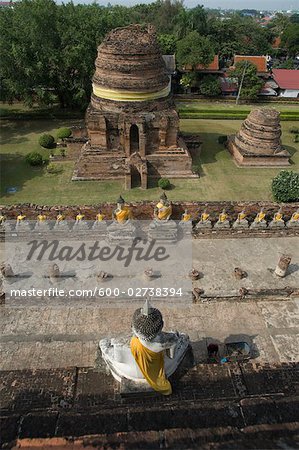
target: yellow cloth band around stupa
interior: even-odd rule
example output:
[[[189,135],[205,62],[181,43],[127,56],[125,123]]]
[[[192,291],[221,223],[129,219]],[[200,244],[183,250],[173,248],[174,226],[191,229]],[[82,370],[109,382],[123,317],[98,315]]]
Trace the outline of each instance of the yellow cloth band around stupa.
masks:
[[[108,89],[97,86],[93,83],[93,92],[95,96],[101,98],[116,101],[124,101],[128,102],[132,101],[133,102],[153,100],[165,97],[169,95],[171,86],[170,82],[165,88],[159,91],[149,93],[120,90],[116,90]]]

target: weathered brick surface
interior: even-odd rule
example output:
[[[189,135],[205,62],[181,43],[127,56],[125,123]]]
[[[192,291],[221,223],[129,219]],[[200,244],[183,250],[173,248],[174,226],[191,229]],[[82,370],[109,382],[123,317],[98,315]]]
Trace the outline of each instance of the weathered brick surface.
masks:
[[[96,448],[217,448],[221,449],[260,448],[276,448],[280,441],[292,448],[298,428],[294,422],[298,420],[299,400],[294,394],[298,385],[298,374],[294,364],[259,366],[253,363],[239,364],[239,375],[244,385],[248,383],[248,392],[236,389],[236,381],[233,375],[237,365],[213,365],[203,364],[190,369],[174,382],[174,394],[169,397],[142,397],[122,400],[115,390],[115,384],[111,377],[91,369],[1,372],[2,388],[0,392],[0,402],[2,407],[10,411],[1,417],[2,442],[10,442],[17,438],[101,435],[77,441],[76,448],[95,444]]]
[[[43,438],[50,437],[55,435],[55,430],[58,416],[58,412],[51,412],[48,411],[44,412],[39,412],[29,413],[23,416],[19,429],[19,433],[18,434],[20,438],[25,438],[33,436],[37,438]]]
[[[40,370],[4,371],[0,372],[0,382],[2,387],[0,397],[0,408],[3,410],[24,411],[24,412],[36,409],[58,408],[66,408],[71,406],[73,401],[74,387],[75,383],[76,369],[52,369],[50,370]]]

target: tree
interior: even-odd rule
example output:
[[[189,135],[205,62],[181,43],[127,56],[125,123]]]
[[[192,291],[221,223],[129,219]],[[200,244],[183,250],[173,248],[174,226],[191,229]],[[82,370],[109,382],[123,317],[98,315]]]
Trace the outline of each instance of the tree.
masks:
[[[41,154],[37,152],[29,152],[25,157],[26,162],[30,165],[33,166],[39,166],[43,165],[43,158]]]
[[[174,54],[176,50],[176,37],[172,34],[161,34],[159,35],[158,36],[158,41],[162,54],[167,55]]]
[[[186,37],[182,39],[177,42],[177,51],[176,55],[179,66],[185,66],[190,65],[193,71],[199,63],[206,66],[212,62],[214,58],[215,53],[212,45],[209,39],[205,37],[199,35],[198,31],[194,31],[189,33]]]
[[[276,201],[283,202],[294,202],[299,200],[299,174],[292,171],[282,170],[272,181],[272,190],[273,196]]]
[[[297,53],[298,55],[299,49],[299,23],[293,23],[288,26],[282,36],[282,43],[286,48],[288,52],[289,56],[296,56]]]
[[[200,93],[206,96],[211,97],[215,97],[220,95],[221,93],[221,87],[220,80],[212,75],[208,75],[204,77],[199,86]]]
[[[255,99],[259,93],[263,85],[263,81],[257,76],[257,69],[255,65],[248,61],[238,61],[235,66],[234,69],[230,70],[229,77],[238,79],[238,84],[239,88],[243,79],[243,83],[241,89],[240,97],[243,98]]]

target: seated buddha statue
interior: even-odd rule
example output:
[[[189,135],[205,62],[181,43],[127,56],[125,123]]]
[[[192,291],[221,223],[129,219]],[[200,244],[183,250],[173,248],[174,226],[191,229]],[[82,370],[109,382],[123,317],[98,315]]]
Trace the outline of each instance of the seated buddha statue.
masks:
[[[114,241],[118,242],[121,241],[125,241],[134,239],[136,229],[132,221],[133,215],[130,207],[124,203],[126,202],[121,195],[117,201],[117,205],[116,209],[112,212],[112,224],[108,226],[108,236],[110,241]]]
[[[17,217],[16,222],[16,230],[23,230],[21,231],[28,230],[29,232],[30,228],[31,230],[29,222],[26,219],[26,215],[24,215],[22,211],[20,211]]]
[[[6,217],[3,213],[1,209],[0,212],[0,226],[1,228],[4,227],[5,221],[6,221]]]
[[[156,308],[150,306],[147,299],[144,306],[136,310],[133,315],[132,324],[133,337],[130,339],[105,339],[101,340],[99,345],[102,353],[102,356],[115,379],[121,382],[126,380],[131,380],[140,386],[149,387],[161,394],[166,396],[172,394],[172,388],[170,383],[168,377],[174,373],[183,359],[189,347],[189,336],[176,332],[162,332],[164,323],[161,312]]]
[[[182,227],[183,232],[187,235],[191,234],[192,230],[192,217],[190,213],[189,214],[187,209],[185,209],[185,210],[181,217],[181,221],[179,222],[179,226]]]
[[[248,228],[248,222],[246,218],[246,215],[245,210],[242,210],[238,215],[236,220],[233,225],[233,228]]]
[[[59,230],[68,230],[68,225],[64,215],[59,209],[57,216],[56,217],[55,226],[54,224],[54,229]]]
[[[210,217],[209,212],[208,214],[207,209],[203,209],[205,210],[201,213],[199,222],[197,223],[196,228],[200,229],[203,228],[212,228],[212,225],[210,219],[209,219]]]
[[[265,219],[266,213],[265,213],[263,208],[261,208],[261,209],[257,215],[256,216],[250,227],[251,228],[257,228],[262,229],[267,227],[267,224]]]
[[[282,208],[278,208],[280,209],[274,214],[272,221],[269,223],[269,227],[272,228],[281,228],[285,227],[285,223],[283,219]]]
[[[158,203],[156,205],[154,209],[154,218],[151,224],[150,223],[148,234],[150,239],[170,241],[177,241],[177,227],[176,223],[172,220],[170,220],[172,212],[172,206],[165,193],[163,192]]]
[[[172,212],[172,206],[165,193],[163,192],[164,193],[160,196],[160,200],[156,205],[156,206],[154,210],[154,218],[159,221],[169,220],[171,216]]]
[[[225,209],[223,209],[221,213],[219,215],[218,220],[215,225],[216,228],[229,228],[230,226],[229,219],[228,221],[228,216]]]
[[[292,214],[291,218],[287,223],[287,227],[299,227],[299,208]]]
[[[93,226],[93,230],[97,230],[97,232],[101,232],[101,233],[105,234],[107,229],[107,225],[104,214],[103,214],[101,210],[98,210],[98,212],[96,215],[95,222],[94,220]]]
[[[81,230],[85,229],[84,230],[89,228],[88,226],[88,222],[84,220],[85,216],[81,211],[82,210],[79,210],[76,216],[74,225],[73,229],[78,231]]]
[[[181,218],[181,222],[188,222],[192,220],[192,218],[191,214],[189,214],[187,209],[185,209],[184,213],[183,213]]]
[[[36,222],[34,230],[43,230],[48,228],[47,217],[42,211],[39,211]]]

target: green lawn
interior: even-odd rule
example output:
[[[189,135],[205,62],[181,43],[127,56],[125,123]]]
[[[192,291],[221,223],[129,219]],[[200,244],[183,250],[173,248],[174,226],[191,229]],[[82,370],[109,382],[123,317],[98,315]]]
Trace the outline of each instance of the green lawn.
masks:
[[[157,199],[159,190],[157,187],[143,191],[137,188],[130,191],[124,191],[122,182],[72,182],[71,178],[74,162],[61,163],[64,170],[61,174],[47,174],[44,169],[28,167],[25,163],[23,157],[27,152],[37,150],[47,155],[48,151],[41,148],[37,142],[39,135],[45,132],[55,135],[57,128],[74,124],[75,120],[35,120],[25,121],[3,122],[1,134],[2,138],[1,155],[1,204],[12,204],[28,202],[47,205],[56,204],[66,205],[87,204],[94,204],[106,201],[115,201],[121,192],[128,201]],[[199,133],[203,144],[201,155],[194,162],[201,165],[201,175],[200,179],[180,180],[172,180],[174,187],[169,193],[169,197],[173,200],[267,200],[271,199],[270,187],[272,178],[278,173],[280,169],[263,169],[237,168],[226,149],[217,143],[218,136],[235,132],[239,129],[242,121],[234,120],[222,120],[184,119],[180,123],[182,131]],[[283,144],[292,154],[292,170],[299,170],[299,146],[293,142],[294,136],[287,131],[298,123],[289,121],[282,122],[283,136]],[[18,191],[14,194],[7,194],[7,187],[17,187]]]
[[[244,103],[236,105],[235,101],[222,101],[218,100],[208,101],[200,99],[177,99],[176,102],[178,109],[179,107],[197,110],[221,110],[225,111],[228,110],[239,111],[256,109],[261,107],[266,108],[274,108],[281,112],[299,112],[299,103],[297,102],[290,103],[278,102],[272,102],[262,103],[262,102],[250,104]]]

